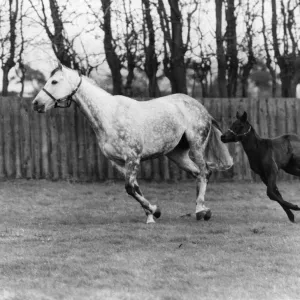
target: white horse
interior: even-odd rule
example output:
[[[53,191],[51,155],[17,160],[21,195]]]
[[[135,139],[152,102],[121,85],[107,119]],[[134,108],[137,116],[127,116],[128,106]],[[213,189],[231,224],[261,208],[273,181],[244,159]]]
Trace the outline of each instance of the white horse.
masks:
[[[223,170],[230,168],[233,162],[226,146],[220,141],[221,131],[217,123],[198,101],[184,94],[175,94],[148,101],[140,102],[124,96],[114,96],[95,85],[91,80],[75,71],[59,64],[57,68],[52,71],[50,78],[33,101],[33,109],[42,113],[56,107],[69,107],[74,100],[90,123],[95,132],[101,151],[125,177],[125,188],[128,194],[135,198],[142,205],[147,217],[147,223],[154,223],[154,217],[159,218],[161,213],[157,205],[153,205],[143,196],[136,179],[140,161],[164,155],[176,163],[179,167],[193,175],[197,180],[196,216],[197,220],[203,219],[208,220],[211,216],[211,210],[204,205],[204,197],[209,176],[214,169]]]

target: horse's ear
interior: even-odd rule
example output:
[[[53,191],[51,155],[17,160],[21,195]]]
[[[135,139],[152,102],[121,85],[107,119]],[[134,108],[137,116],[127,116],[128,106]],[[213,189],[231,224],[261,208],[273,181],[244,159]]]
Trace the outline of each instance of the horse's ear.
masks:
[[[245,110],[243,114],[242,114],[238,111],[237,110],[236,117],[237,119],[243,122],[246,122],[247,120],[247,114]]]
[[[247,120],[247,114],[245,110],[243,114],[240,118],[240,119],[242,122],[246,122]]]
[[[237,111],[236,116],[237,119],[240,119],[242,115],[239,111]]]

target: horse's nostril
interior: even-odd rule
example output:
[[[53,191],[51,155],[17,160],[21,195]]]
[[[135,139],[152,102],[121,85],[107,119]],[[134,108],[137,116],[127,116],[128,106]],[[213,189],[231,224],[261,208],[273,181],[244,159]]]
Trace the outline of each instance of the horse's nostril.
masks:
[[[44,112],[45,110],[45,106],[44,104],[40,104],[37,102],[33,102],[33,109],[36,111],[40,112]]]

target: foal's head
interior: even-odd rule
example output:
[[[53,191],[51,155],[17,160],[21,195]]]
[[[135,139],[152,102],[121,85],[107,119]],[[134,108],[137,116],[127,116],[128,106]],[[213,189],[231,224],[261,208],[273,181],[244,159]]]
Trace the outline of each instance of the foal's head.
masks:
[[[44,87],[38,94],[32,102],[34,110],[35,110],[41,113],[45,112],[50,109],[54,107],[68,107],[71,103],[70,96],[72,96],[75,89],[77,91],[79,80],[81,84],[81,77],[79,77],[77,73],[73,72],[59,64],[57,68],[52,71],[49,78]],[[73,73],[76,74],[76,79],[73,80]],[[64,106],[59,105],[63,104]]]
[[[238,111],[236,115],[236,120],[235,120],[227,131],[221,136],[221,140],[223,143],[236,142],[241,141],[244,137],[250,133],[251,129],[252,128],[250,124],[247,120],[247,113],[245,112],[241,115]]]

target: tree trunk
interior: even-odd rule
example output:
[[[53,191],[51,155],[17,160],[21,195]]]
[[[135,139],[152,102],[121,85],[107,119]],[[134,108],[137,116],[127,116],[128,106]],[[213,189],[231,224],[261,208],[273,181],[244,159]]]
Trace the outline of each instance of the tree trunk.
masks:
[[[3,78],[2,81],[2,96],[7,96],[8,94],[8,90],[9,80],[8,78],[9,72],[15,65],[15,60],[14,62],[15,57],[16,45],[16,27],[18,14],[19,6],[19,1],[15,0],[15,4],[15,8],[13,8],[13,2],[14,0],[9,0],[9,52],[8,57],[6,61],[2,61]]]
[[[133,96],[132,84],[134,79],[134,75],[135,63],[133,55],[128,50],[127,57],[127,66],[128,72],[126,80],[126,83],[124,88],[126,96],[131,97]]]
[[[121,70],[122,66],[118,56],[115,51],[113,44],[113,39],[111,27],[111,0],[101,0],[102,4],[102,8],[104,15],[104,21],[103,25],[104,35],[104,45],[105,53],[108,64],[111,71],[113,86],[113,95],[122,95],[122,81]]]
[[[11,68],[12,67],[10,67],[6,65],[1,69],[3,70],[2,87],[2,96],[8,96],[8,90],[9,82],[8,75]]]
[[[228,97],[236,97],[238,70],[237,46],[236,29],[236,18],[234,14],[235,9],[234,0],[227,0],[226,20],[227,20],[226,36],[227,46],[227,56],[228,76],[227,89]]]
[[[266,33],[265,16],[265,0],[262,0],[262,14],[261,12],[262,20],[262,32],[264,40],[264,44],[266,55],[266,65],[270,73],[272,80],[272,97],[275,97],[276,95],[277,86],[276,77],[276,72],[272,65],[272,61],[271,56],[269,50],[268,41]]]
[[[171,82],[172,86],[172,93],[182,93],[187,94],[186,75],[186,68],[184,59],[185,53],[182,37],[182,16],[179,7],[178,0],[168,0],[171,10],[172,37],[171,62],[171,66],[173,77],[172,75],[173,81]]]
[[[271,0],[272,8],[272,28],[273,46],[276,59],[280,69],[281,89],[282,97],[293,97],[295,94],[295,89],[296,85],[293,82],[294,75],[295,71],[295,67],[294,66],[296,59],[295,49],[293,49],[291,53],[288,52],[289,48],[285,41],[287,40],[287,33],[285,29],[286,25],[285,20],[286,16],[284,15],[284,36],[283,40],[284,44],[284,50],[283,54],[280,53],[279,46],[277,30],[277,23],[276,0]],[[283,14],[285,13],[283,9],[282,11]]]
[[[152,17],[151,15],[150,0],[142,0],[142,3],[145,7],[143,11],[144,13],[144,18],[146,22],[148,34],[148,44],[146,47],[146,42],[144,41],[145,60],[144,69],[145,67],[145,72],[148,78],[148,87],[149,97],[156,97],[160,95],[157,79],[158,62],[157,57],[155,50],[155,34]],[[146,33],[144,30],[144,34],[146,37]]]
[[[186,67],[184,57],[186,50],[186,45],[183,44],[182,35],[182,18],[181,13],[179,9],[178,0],[168,0],[171,10],[171,17],[169,17],[166,12],[163,0],[158,1],[157,11],[159,15],[161,28],[164,36],[163,47],[164,45],[164,60],[163,58],[164,72],[165,76],[168,78],[171,84],[172,93],[187,93],[186,78]],[[171,31],[169,24],[171,19]]]
[[[216,43],[217,51],[218,73],[218,81],[219,97],[227,97],[226,82],[226,64],[225,53],[223,44],[222,27],[222,1],[224,0],[216,0]]]

